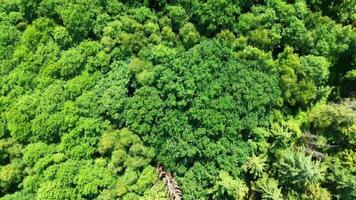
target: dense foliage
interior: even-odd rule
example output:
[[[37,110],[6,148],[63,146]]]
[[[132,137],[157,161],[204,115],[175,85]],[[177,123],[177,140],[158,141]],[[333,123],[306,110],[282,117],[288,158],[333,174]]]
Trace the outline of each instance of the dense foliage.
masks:
[[[183,199],[213,199],[220,200],[265,199],[278,200],[285,199],[322,200],[335,199],[356,200],[356,36],[356,1],[302,0],[204,0],[144,0],[0,0],[0,199],[32,200],[93,199],[153,200],[168,199],[165,182],[159,179],[155,166],[162,166],[173,175],[181,189]]]

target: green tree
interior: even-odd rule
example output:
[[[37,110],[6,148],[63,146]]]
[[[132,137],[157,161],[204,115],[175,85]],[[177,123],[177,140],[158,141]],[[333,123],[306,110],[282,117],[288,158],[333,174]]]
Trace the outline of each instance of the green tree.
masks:
[[[146,141],[155,147],[160,162],[180,173],[184,173],[197,159],[213,168],[223,169],[236,175],[240,173],[231,166],[241,166],[249,151],[248,146],[241,140],[244,136],[244,130],[250,130],[259,125],[267,125],[268,114],[277,100],[279,93],[276,78],[256,70],[259,66],[239,60],[233,56],[233,52],[216,41],[208,41],[195,47],[173,60],[166,66],[157,66],[155,70],[158,77],[155,83],[150,87],[144,86],[136,90],[134,96],[128,100],[126,111],[126,124]],[[221,155],[225,155],[215,162],[209,161]],[[212,175],[218,172],[214,169]],[[243,102],[252,102],[247,104]]]
[[[223,171],[222,170],[219,174],[219,179],[214,186],[214,187],[208,192],[212,194],[212,199],[217,199],[221,200],[222,199],[229,199],[240,200],[245,199],[246,196],[248,192],[248,189],[245,183],[241,180],[232,178],[229,174]]]
[[[310,156],[306,156],[304,150],[302,149],[297,151],[286,150],[279,153],[278,156],[279,156],[278,160],[274,165],[277,171],[279,179],[285,184],[291,187],[296,187],[297,189],[301,189],[305,187],[310,184],[317,184],[324,180],[325,169],[320,163],[320,161],[313,161]]]
[[[278,181],[270,177],[267,176],[269,175],[264,174],[261,178],[256,181],[253,186],[253,190],[256,191],[261,194],[261,198],[265,200],[281,200],[283,196],[282,195],[281,190],[278,186]]]

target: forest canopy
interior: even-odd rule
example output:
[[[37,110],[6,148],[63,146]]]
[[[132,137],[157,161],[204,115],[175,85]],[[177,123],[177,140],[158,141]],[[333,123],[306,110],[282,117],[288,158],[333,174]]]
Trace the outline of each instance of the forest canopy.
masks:
[[[355,200],[356,194],[356,1],[350,0],[331,1],[327,0],[134,0],[0,0],[0,200],[95,200],[178,200],[300,200]]]

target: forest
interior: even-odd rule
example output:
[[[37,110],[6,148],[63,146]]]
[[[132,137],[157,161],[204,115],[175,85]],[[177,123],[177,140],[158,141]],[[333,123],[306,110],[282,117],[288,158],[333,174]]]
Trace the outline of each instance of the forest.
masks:
[[[356,0],[0,0],[0,200],[227,200],[356,200]]]

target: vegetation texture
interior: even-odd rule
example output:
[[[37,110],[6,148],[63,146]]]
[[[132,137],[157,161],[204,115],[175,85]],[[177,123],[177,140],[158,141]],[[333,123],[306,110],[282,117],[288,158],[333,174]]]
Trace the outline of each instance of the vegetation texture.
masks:
[[[356,1],[348,0],[141,0],[0,0],[0,200],[163,200],[170,199],[201,200],[356,200]]]

